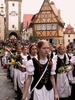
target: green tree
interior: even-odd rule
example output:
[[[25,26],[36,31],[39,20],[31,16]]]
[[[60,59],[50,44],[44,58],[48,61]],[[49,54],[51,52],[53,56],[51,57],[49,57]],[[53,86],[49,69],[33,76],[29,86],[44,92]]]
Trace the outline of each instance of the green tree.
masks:
[[[32,42],[37,42],[38,40],[37,33],[33,33],[33,36],[30,36],[29,40]]]

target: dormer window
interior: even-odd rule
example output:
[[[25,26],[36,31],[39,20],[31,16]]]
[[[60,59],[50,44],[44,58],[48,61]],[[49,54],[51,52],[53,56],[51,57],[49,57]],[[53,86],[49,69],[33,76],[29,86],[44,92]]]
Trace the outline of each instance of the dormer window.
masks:
[[[67,32],[70,33],[70,30]]]

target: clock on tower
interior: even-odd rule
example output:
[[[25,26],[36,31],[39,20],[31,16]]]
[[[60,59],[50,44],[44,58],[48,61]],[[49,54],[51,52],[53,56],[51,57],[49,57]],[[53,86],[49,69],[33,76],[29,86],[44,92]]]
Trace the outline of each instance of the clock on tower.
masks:
[[[12,16],[17,16],[19,14],[15,12],[17,11],[10,11],[12,12],[8,14]]]

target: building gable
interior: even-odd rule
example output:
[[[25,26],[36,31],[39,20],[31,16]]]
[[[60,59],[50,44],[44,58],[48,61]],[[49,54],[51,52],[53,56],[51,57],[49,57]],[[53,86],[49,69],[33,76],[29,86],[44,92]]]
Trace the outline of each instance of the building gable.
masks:
[[[33,21],[32,19],[33,34],[34,36],[36,32],[37,37],[40,39],[46,39],[50,41],[51,44],[52,42],[56,44],[63,44],[63,34],[64,22],[61,17],[60,15],[60,11],[58,11],[54,3],[55,2],[51,2],[50,4],[49,0],[44,0],[44,1],[38,13],[35,15]]]
[[[34,21],[33,23],[47,23],[45,22],[49,23],[52,22],[50,23],[54,22],[58,22],[57,18],[49,2],[49,0],[44,0],[44,1],[38,14],[37,15],[37,16]]]

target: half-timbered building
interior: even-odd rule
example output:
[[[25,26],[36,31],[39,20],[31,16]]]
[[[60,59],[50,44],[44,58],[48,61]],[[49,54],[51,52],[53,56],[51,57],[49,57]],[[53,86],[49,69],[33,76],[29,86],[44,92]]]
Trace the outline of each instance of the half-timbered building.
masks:
[[[38,13],[33,16],[32,19],[32,23],[29,25],[32,26],[33,30],[33,34],[34,36],[36,32],[37,37],[40,39],[45,39],[49,41],[51,43],[53,43],[57,45],[59,44],[63,44],[63,29],[65,24],[60,15],[60,10],[57,10],[57,9],[53,1],[51,2],[48,1],[50,0],[44,0],[44,1]]]

